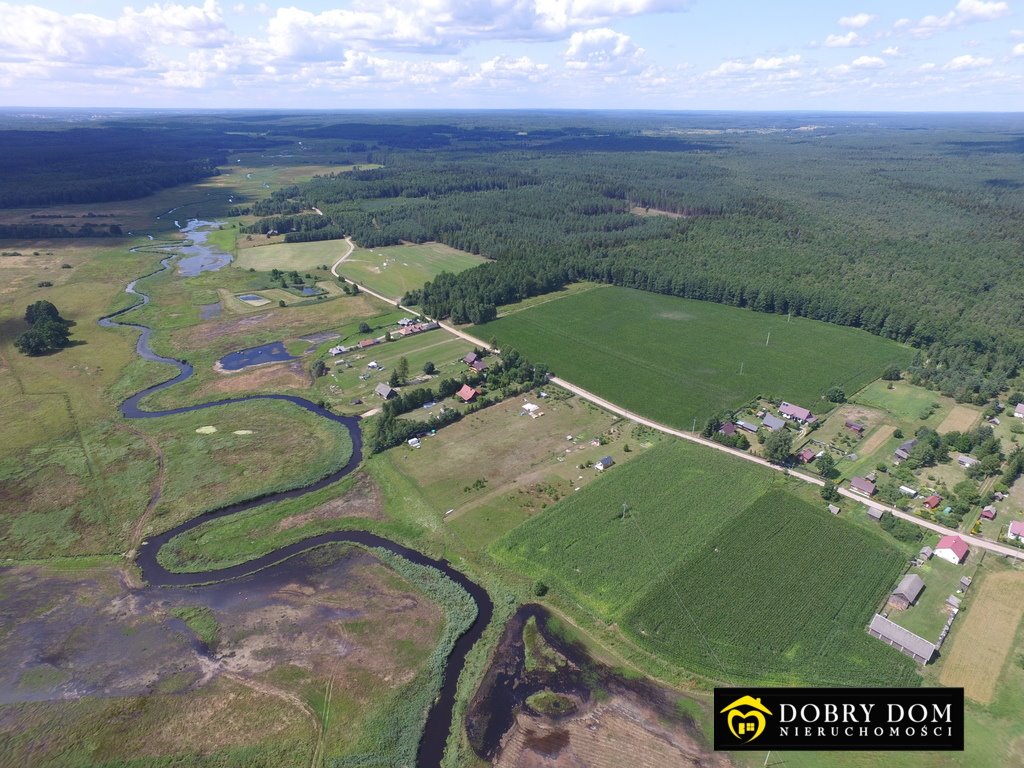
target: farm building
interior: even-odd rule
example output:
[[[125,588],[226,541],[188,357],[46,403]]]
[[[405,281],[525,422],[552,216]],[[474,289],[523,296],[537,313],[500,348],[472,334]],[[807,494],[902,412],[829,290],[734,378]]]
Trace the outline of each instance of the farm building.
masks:
[[[865,429],[865,427],[859,423],[847,420],[845,423],[845,427],[859,436],[862,436]]]
[[[730,422],[725,422],[719,430],[719,433],[727,436],[731,436],[735,434],[737,428],[736,425]]]
[[[599,471],[609,468],[614,465],[614,461],[611,456],[606,456],[595,462],[595,468]]]
[[[522,405],[522,411],[533,418],[537,418],[538,416],[542,415],[540,411],[540,406],[532,403],[527,402]]]
[[[810,411],[804,408],[783,401],[780,405],[779,410],[781,415],[785,418],[797,421],[801,423],[812,423],[817,420]]]
[[[386,400],[388,400],[398,395],[398,391],[383,382],[376,385],[374,393]]]
[[[740,420],[735,423],[740,428],[752,433],[756,433],[758,428],[752,423]]]
[[[995,519],[997,514],[996,508],[992,505],[986,505],[982,510],[981,515],[980,515],[982,519],[991,520]]]
[[[828,504],[828,510],[832,515],[837,515],[841,512],[840,507],[833,504]]]
[[[899,446],[894,453],[894,461],[898,463],[908,458],[911,451],[916,445],[918,441],[916,439],[912,439],[906,441]]]
[[[880,615],[876,614],[872,619],[868,627],[868,634],[890,645],[921,664],[927,664],[934,655],[936,648],[932,643]]]
[[[467,365],[471,365],[475,362],[480,359],[479,355],[475,352],[471,352],[462,358],[463,362],[467,364]]]
[[[876,521],[880,521],[884,515],[884,510],[873,507],[866,507],[867,514],[871,519]]]
[[[785,420],[768,413],[763,420],[763,426],[770,431],[775,431],[785,428]]]
[[[876,490],[875,484],[863,477],[853,477],[850,481],[850,486],[851,490],[862,495],[869,497],[873,496]]]
[[[482,372],[488,368],[487,364],[482,360],[479,359],[470,364],[470,367],[475,371],[479,373]]]
[[[898,488],[900,493],[911,498],[915,498],[918,494],[917,490],[905,485],[903,485]]]
[[[961,606],[961,599],[954,595],[950,595],[946,601],[946,605],[955,611],[959,610]]]
[[[934,551],[934,555],[955,564],[960,564],[968,554],[969,548],[966,542],[958,536],[954,535],[948,535],[941,538]]]
[[[932,510],[936,509],[942,501],[941,495],[933,494],[926,498],[923,504],[925,508]]]
[[[398,321],[398,325],[403,328],[413,325],[415,322],[413,319],[406,317],[402,318]]]
[[[1015,406],[1014,414],[1013,415],[1017,418],[1024,418],[1024,403],[1020,403]]]
[[[359,348],[363,349],[374,346],[379,343],[377,339],[365,339],[359,342]]]
[[[930,560],[934,553],[931,547],[925,546],[919,551],[918,558],[923,561]]]
[[[978,464],[979,460],[971,456],[965,455],[960,455],[957,460],[958,464],[963,467],[968,468]]]
[[[904,609],[908,608],[914,604],[923,590],[925,586],[924,582],[918,574],[906,574],[890,597],[890,603],[900,609]]]
[[[460,398],[466,403],[473,401],[479,393],[476,389],[465,383],[456,394]]]
[[[816,458],[816,454],[813,450],[809,448],[805,448],[797,455],[801,462],[806,463],[810,463]]]
[[[972,578],[969,576],[965,576],[960,579],[960,589],[965,592],[969,589],[972,583]]]
[[[340,345],[333,347],[329,350],[329,354],[333,356],[337,356],[345,353],[349,350],[345,345]]]
[[[1023,542],[1024,542],[1024,521],[1014,521],[1010,523],[1008,531],[1008,538]]]

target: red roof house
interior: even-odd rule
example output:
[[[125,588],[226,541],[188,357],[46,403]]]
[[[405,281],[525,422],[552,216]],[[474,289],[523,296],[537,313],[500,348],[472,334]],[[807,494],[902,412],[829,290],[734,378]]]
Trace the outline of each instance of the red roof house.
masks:
[[[736,431],[736,425],[730,422],[725,422],[718,431],[727,436],[732,436]]]
[[[940,495],[934,494],[928,497],[924,502],[924,506],[928,509],[934,509],[938,507],[942,500]]]
[[[869,497],[874,495],[876,488],[874,483],[862,477],[853,477],[850,481],[851,490],[853,491]]]
[[[455,394],[465,402],[471,402],[479,394],[476,389],[465,383],[460,390]]]
[[[800,421],[809,423],[815,420],[811,412],[807,409],[783,401],[780,405],[779,411],[782,416]]]
[[[1024,521],[1014,521],[1010,523],[1008,531],[1008,538],[1016,539],[1016,540],[1024,542]]]
[[[960,564],[967,555],[970,549],[967,544],[961,537],[954,535],[948,535],[941,538],[934,551],[934,555],[955,564]]]
[[[814,451],[809,448],[804,448],[799,454],[799,459],[804,463],[809,463],[813,461],[816,455]]]
[[[997,511],[993,505],[988,505],[983,508],[981,515],[982,519],[992,520],[996,518]]]

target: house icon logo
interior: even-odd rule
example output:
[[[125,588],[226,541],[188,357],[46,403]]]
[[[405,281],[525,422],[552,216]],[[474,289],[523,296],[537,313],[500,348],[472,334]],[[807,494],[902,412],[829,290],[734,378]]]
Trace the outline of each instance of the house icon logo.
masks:
[[[764,732],[766,725],[765,715],[772,716],[772,712],[762,704],[761,699],[745,695],[720,710],[720,714],[728,713],[727,724],[730,731],[737,740],[747,743],[754,741]]]

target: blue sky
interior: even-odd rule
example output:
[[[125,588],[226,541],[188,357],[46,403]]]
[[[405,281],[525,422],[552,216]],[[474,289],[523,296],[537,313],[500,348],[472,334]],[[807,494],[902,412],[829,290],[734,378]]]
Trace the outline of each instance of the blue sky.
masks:
[[[207,108],[556,108],[1024,111],[1024,0],[913,0],[909,2],[742,2],[730,0],[297,0],[283,3],[198,0],[147,3],[130,0],[40,0],[36,3],[0,3],[0,106],[202,107]]]

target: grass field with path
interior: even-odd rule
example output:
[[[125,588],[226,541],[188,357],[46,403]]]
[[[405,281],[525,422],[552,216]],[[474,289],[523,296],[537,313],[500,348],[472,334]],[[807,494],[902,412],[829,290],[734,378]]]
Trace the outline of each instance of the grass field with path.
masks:
[[[312,270],[325,264],[329,267],[349,249],[345,240],[327,240],[304,243],[279,243],[239,249],[236,265],[242,269],[253,268],[258,271],[269,271],[275,268],[285,271],[296,270],[301,271]]]
[[[759,395],[784,399],[820,413],[828,407],[821,395],[832,385],[853,393],[880,375],[886,364],[910,362],[912,349],[864,332],[801,318],[792,318],[617,287],[605,287],[574,294],[509,315],[476,328],[475,333],[485,338],[496,337],[500,345],[515,347],[532,360],[549,364],[558,375],[638,413],[679,428],[690,429],[695,418],[699,426],[713,413],[738,407]]]
[[[437,243],[427,243],[420,245],[403,245],[369,249],[358,249],[337,268],[339,274],[388,297],[400,298],[408,291],[419,288],[442,272],[458,273],[483,263],[486,259]],[[344,241],[337,241],[343,249]]]

